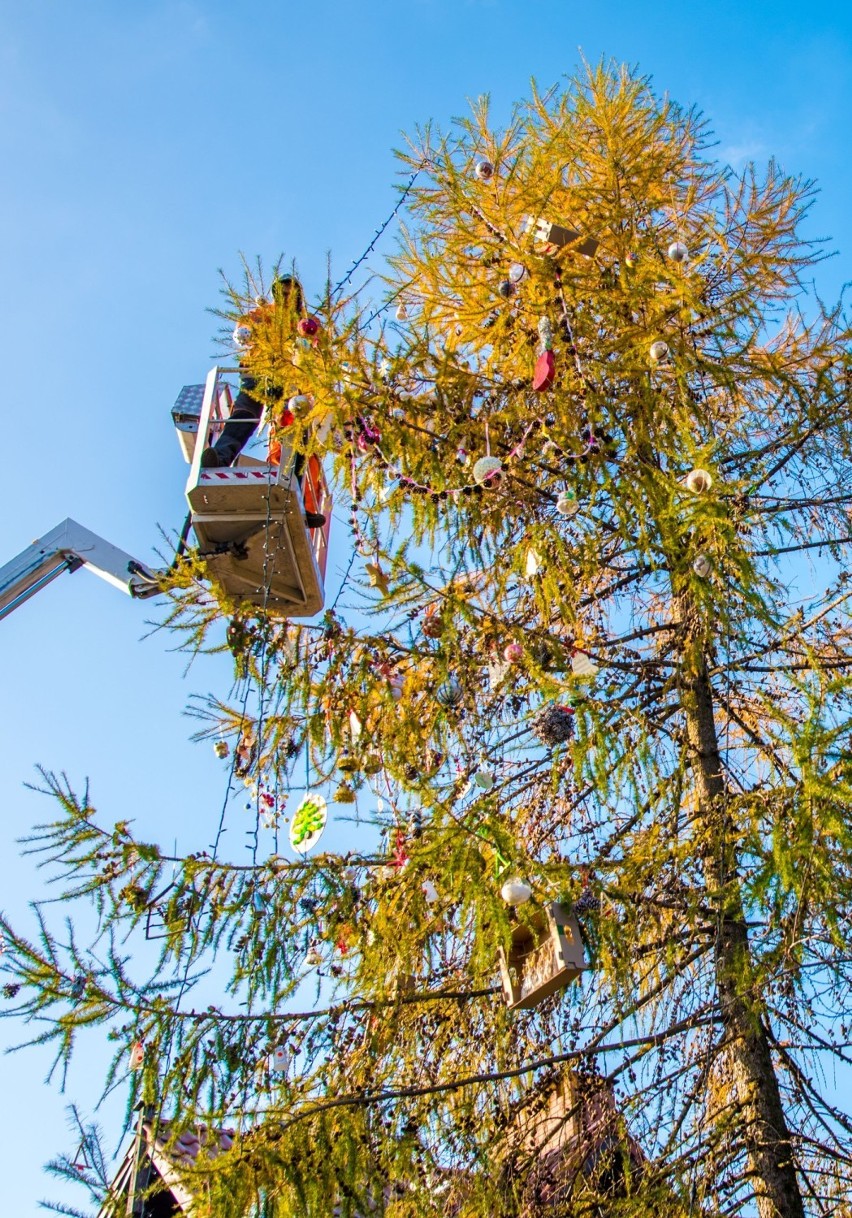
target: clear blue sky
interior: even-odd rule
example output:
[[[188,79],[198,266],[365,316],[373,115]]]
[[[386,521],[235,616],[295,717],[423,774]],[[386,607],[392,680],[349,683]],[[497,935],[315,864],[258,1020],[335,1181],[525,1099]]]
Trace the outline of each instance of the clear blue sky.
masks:
[[[613,2],[606,4],[510,0],[383,0],[296,5],[280,0],[236,4],[201,0],[29,0],[0,3],[0,303],[3,338],[3,514],[0,520],[0,563],[68,515],[148,560],[162,527],[182,523],[184,472],[168,409],[181,385],[202,380],[212,355],[218,266],[236,273],[239,254],[296,257],[309,292],[320,288],[329,250],[339,271],[360,253],[392,205],[398,133],[432,117],[444,124],[478,93],[490,92],[498,119],[525,92],[531,75],[548,85],[586,59],[605,55],[637,65],[680,102],[699,105],[713,122],[721,156],[735,164],[774,157],[822,186],[810,231],[831,237],[840,255],[820,271],[820,290],[831,297],[852,274],[848,134],[852,121],[852,12],[846,4]],[[36,762],[93,780],[95,803],[115,819],[132,816],[144,837],[176,838],[182,851],[204,848],[221,798],[221,776],[208,747],[188,744],[192,723],[181,714],[189,694],[223,686],[228,669],[211,660],[186,668],[164,635],[143,640],[145,610],[82,572],[55,584],[0,625],[4,730],[0,738],[0,907],[19,914],[40,888],[32,867],[18,863],[13,839],[50,807],[23,788]],[[37,1213],[37,1198],[57,1191],[40,1173],[44,1160],[66,1143],[62,1096],[42,1085],[48,1058],[29,1053],[0,1058],[0,1118],[5,1210],[21,1218]],[[68,1097],[91,1102],[99,1056],[91,1051],[70,1074]],[[116,1111],[103,1117],[117,1141]],[[14,1029],[3,1023],[0,1044],[9,1043]]]

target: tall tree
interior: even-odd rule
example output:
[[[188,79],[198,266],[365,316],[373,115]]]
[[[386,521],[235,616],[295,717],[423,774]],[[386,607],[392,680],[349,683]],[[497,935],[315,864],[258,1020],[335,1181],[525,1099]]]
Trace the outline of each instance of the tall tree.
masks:
[[[67,879],[69,895],[94,902],[111,950],[94,954],[47,927],[34,945],[3,921],[10,1013],[38,1021],[66,1056],[83,1027],[108,1026],[119,1043],[110,1085],[137,1041],[142,1064],[133,1089],[178,1131],[192,1118],[239,1130],[235,1150],[197,1166],[200,1212],[234,1215],[385,1209],[513,1213],[533,1203],[518,1114],[538,1080],[565,1066],[587,1088],[610,1087],[646,1161],[617,1186],[588,1174],[561,1195],[562,1213],[755,1213],[770,1218],[848,1212],[852,1124],[823,1081],[848,1057],[852,867],[849,672],[852,657],[844,554],[851,537],[849,328],[808,286],[821,249],[802,235],[813,188],[774,165],[738,175],[712,160],[706,125],[630,71],[604,65],[518,107],[505,131],[492,130],[484,101],[446,135],[421,131],[405,154],[407,218],[379,306],[330,289],[302,340],[268,326],[246,357],[259,380],[292,398],[306,452],[321,454],[350,513],[351,557],[321,625],[242,614],[191,560],[178,575],[167,622],[193,646],[220,645],[223,617],[237,668],[232,696],[199,704],[200,736],[230,741],[229,788],[247,782],[254,827],[252,864],[236,865],[215,848],[175,862],[125,824],[101,826],[88,798],[48,774],[60,815],[28,839]],[[531,1010],[508,1010],[495,965],[554,900],[579,917],[589,969]],[[355,821],[338,852],[306,853],[322,821],[321,793]],[[143,981],[120,943],[156,925],[161,954]],[[258,271],[228,297],[231,325],[262,286]],[[287,822],[306,858],[290,856],[277,837]],[[317,1008],[304,995],[315,976]]]

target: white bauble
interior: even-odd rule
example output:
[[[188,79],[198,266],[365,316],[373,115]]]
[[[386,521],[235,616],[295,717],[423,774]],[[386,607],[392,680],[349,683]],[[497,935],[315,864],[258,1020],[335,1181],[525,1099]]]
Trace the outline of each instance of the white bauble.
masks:
[[[686,475],[685,481],[685,485],[688,490],[695,494],[701,494],[709,491],[713,484],[713,480],[711,475],[708,471],[701,469],[694,469]]]
[[[493,488],[499,485],[503,476],[503,468],[502,461],[498,458],[490,456],[484,456],[477,460],[473,468],[473,479],[479,485]]]
[[[669,247],[667,252],[670,260],[679,263],[683,263],[687,261],[689,256],[689,252],[687,247],[682,241],[675,241]]]
[[[694,573],[701,578],[706,578],[712,573],[712,565],[709,559],[706,555],[700,554],[695,559],[692,565]]]
[[[650,345],[649,354],[653,363],[660,363],[666,360],[669,354],[669,349],[667,344],[661,340],[657,340]]]
[[[524,903],[529,900],[532,894],[531,887],[524,881],[518,877],[512,877],[505,882],[501,888],[501,897],[509,906],[516,906]]]
[[[480,181],[487,182],[494,176],[494,166],[490,161],[483,159],[476,163],[475,170],[475,175]]]
[[[556,503],[556,512],[564,517],[571,517],[576,514],[579,509],[579,504],[573,492],[566,490],[559,494]]]

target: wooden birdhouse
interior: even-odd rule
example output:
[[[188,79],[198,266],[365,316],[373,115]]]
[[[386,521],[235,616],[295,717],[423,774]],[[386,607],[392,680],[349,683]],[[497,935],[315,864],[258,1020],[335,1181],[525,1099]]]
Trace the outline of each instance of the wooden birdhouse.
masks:
[[[510,1009],[531,1009],[578,977],[586,965],[579,925],[573,911],[560,903],[554,902],[534,912],[530,918],[514,927],[509,951],[500,948],[500,969],[504,995]]]

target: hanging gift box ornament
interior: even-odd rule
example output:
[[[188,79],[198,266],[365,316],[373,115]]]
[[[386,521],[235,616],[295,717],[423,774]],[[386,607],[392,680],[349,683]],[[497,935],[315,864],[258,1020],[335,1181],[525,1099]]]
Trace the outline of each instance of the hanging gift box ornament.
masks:
[[[132,1071],[137,1071],[143,1068],[145,1057],[145,1047],[143,1041],[135,1041],[131,1047],[129,1058],[129,1069]]]
[[[228,742],[223,740],[214,742],[214,752],[216,757],[220,759],[226,759],[229,755],[230,750]]]
[[[694,573],[701,578],[706,578],[712,573],[712,563],[706,555],[700,554],[695,559],[692,565]]]
[[[579,509],[579,504],[575,495],[571,490],[564,490],[559,495],[555,504],[557,513],[566,518],[574,516]]]
[[[473,477],[477,485],[492,488],[499,486],[503,478],[503,464],[499,458],[491,456],[483,456],[477,460],[473,467]]]
[[[524,648],[519,642],[510,642],[504,649],[503,655],[507,662],[515,664],[520,662],[524,656]]]
[[[540,708],[531,721],[532,730],[541,743],[549,747],[570,741],[574,734],[574,713],[572,708],[560,704],[550,703]]]
[[[518,284],[523,281],[527,273],[526,268],[523,264],[515,263],[510,266],[508,275],[509,279],[512,284]]]
[[[514,907],[526,902],[531,898],[532,890],[529,884],[516,876],[507,880],[501,887],[501,896],[505,903]]]
[[[676,241],[669,245],[667,252],[669,259],[677,263],[683,263],[688,260],[689,254],[687,246],[682,241]]]
[[[590,678],[595,676],[599,672],[598,667],[584,651],[579,650],[575,650],[572,656],[572,672],[574,676],[585,678]]]
[[[555,375],[555,358],[552,350],[548,349],[540,353],[535,366],[532,383],[532,387],[535,392],[543,392],[552,385]]]
[[[525,563],[525,575],[529,578],[536,576],[543,567],[543,561],[540,555],[534,549],[530,548],[527,552]]]
[[[667,360],[669,353],[668,345],[663,340],[657,340],[650,345],[649,353],[652,363],[657,364],[661,363]]]
[[[290,1052],[287,1046],[283,1045],[279,1045],[273,1050],[271,1064],[274,1071],[281,1073],[286,1073],[289,1067],[290,1061]]]
[[[489,182],[494,174],[494,165],[488,160],[482,159],[477,162],[475,166],[475,174],[478,179],[483,182]]]
[[[295,811],[290,824],[289,836],[291,845],[295,851],[305,854],[316,844],[321,836],[326,824],[328,812],[326,801],[321,795],[310,795],[306,794]]]
[[[686,488],[694,494],[703,494],[710,490],[713,484],[713,480],[711,475],[708,471],[696,468],[692,470],[686,475],[685,482]]]

